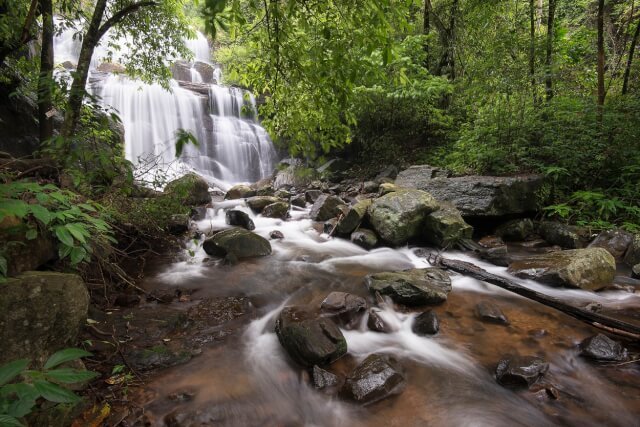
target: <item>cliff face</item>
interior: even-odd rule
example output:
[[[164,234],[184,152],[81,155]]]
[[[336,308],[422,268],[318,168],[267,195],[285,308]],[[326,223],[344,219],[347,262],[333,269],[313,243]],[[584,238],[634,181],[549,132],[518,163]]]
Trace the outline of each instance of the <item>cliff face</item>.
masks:
[[[15,157],[21,157],[31,155],[38,147],[38,134],[37,105],[36,100],[22,94],[16,93],[14,85],[8,84],[1,84],[0,89],[0,151],[7,152]]]

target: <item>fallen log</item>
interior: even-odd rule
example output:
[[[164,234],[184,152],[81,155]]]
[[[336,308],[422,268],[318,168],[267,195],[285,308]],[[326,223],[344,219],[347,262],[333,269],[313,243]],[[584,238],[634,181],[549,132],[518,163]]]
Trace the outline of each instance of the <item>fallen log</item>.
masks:
[[[24,159],[0,158],[0,171],[5,170],[17,173],[18,175],[15,179],[31,176],[37,176],[51,178],[57,178],[59,174],[59,166],[51,159],[46,158],[32,159]]]
[[[572,317],[604,331],[640,341],[640,326],[616,319],[565,303],[556,298],[532,290],[507,279],[490,273],[472,263],[444,258],[438,255],[433,254],[428,257],[429,264],[459,273],[496,286],[558,310]]]

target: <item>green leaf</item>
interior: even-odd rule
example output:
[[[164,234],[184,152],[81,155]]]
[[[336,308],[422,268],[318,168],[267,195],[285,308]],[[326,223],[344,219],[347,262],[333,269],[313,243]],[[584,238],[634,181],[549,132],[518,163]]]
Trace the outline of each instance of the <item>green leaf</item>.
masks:
[[[25,234],[25,238],[28,240],[32,240],[36,239],[38,234],[37,229],[33,228],[29,228]]]
[[[23,383],[17,383],[5,385],[0,388],[0,395],[6,396],[14,394],[20,399],[36,400],[40,397],[40,393],[39,393],[33,384]]]
[[[65,259],[71,252],[74,247],[75,246],[70,246],[63,244],[59,247],[58,251],[58,255],[60,259]]]
[[[2,213],[6,216],[12,215],[17,217],[20,219],[24,218],[29,212],[29,205],[25,202],[21,200],[4,199],[0,201],[0,213]]]
[[[71,249],[70,253],[71,263],[72,265],[76,265],[85,259],[87,252],[84,248],[80,246],[76,246]]]
[[[43,398],[49,401],[57,403],[77,403],[80,399],[79,397],[69,390],[52,383],[45,381],[40,380],[33,383]]]
[[[50,211],[42,206],[37,204],[29,206],[31,212],[35,218],[46,226],[48,225],[52,218]]]
[[[30,361],[27,359],[20,359],[8,363],[0,367],[0,386],[5,384],[9,382],[19,375],[23,371],[28,367]]]
[[[68,348],[57,352],[50,356],[44,366],[44,369],[50,369],[59,365],[66,362],[79,359],[83,357],[92,356],[92,354],[84,350],[76,348]]]
[[[83,224],[79,223],[71,223],[64,226],[76,239],[82,243],[86,243],[86,238],[89,234],[87,230]]]
[[[15,418],[11,416],[7,415],[0,414],[0,426],[5,427],[24,427],[22,423],[21,423]]]
[[[78,206],[88,211],[92,212],[96,212],[96,210],[92,205],[85,203],[80,203],[82,204],[78,204]]]
[[[66,384],[69,384],[83,382],[90,380],[99,375],[95,372],[70,368],[59,368],[61,369],[51,370],[46,372],[47,379]]]
[[[68,246],[73,247],[75,244],[72,236],[68,230],[68,229],[63,226],[56,226],[54,230],[55,230],[56,237],[64,244]]]

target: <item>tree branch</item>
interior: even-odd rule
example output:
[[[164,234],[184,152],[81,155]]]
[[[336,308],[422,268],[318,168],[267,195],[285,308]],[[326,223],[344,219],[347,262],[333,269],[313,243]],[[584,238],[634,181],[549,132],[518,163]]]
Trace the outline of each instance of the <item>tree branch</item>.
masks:
[[[102,38],[106,33],[109,29],[121,22],[126,16],[134,12],[143,7],[153,6],[157,6],[158,4],[156,1],[151,0],[147,1],[143,1],[132,4],[122,9],[116,13],[103,24],[100,28],[98,32],[98,40]]]

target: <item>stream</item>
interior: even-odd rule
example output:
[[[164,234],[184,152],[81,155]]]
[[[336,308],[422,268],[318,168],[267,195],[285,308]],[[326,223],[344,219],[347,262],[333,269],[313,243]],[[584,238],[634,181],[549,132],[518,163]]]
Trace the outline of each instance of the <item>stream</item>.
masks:
[[[229,265],[209,258],[198,241],[193,241],[176,262],[161,267],[146,281],[146,288],[177,286],[197,289],[191,299],[235,296],[249,299],[254,315],[239,318],[243,325],[219,344],[210,346],[188,363],[166,370],[149,382],[137,399],[151,425],[292,426],[498,426],[595,425],[637,426],[640,413],[639,372],[636,364],[616,365],[596,364],[578,356],[578,343],[595,332],[592,328],[559,312],[474,279],[452,275],[453,289],[446,303],[433,308],[441,321],[440,333],[429,338],[414,334],[410,326],[419,311],[408,311],[387,301],[381,305],[381,316],[393,331],[386,334],[367,330],[366,319],[355,330],[343,330],[349,353],[326,369],[345,376],[370,353],[390,354],[404,365],[407,387],[401,394],[364,407],[314,389],[306,373],[287,357],[274,332],[275,317],[285,305],[304,305],[319,310],[320,303],[331,291],[344,291],[365,297],[371,307],[376,304],[362,280],[369,273],[429,266],[425,259],[416,255],[416,248],[364,250],[348,241],[317,232],[305,209],[293,210],[289,221],[258,217],[239,200],[214,203],[204,219],[196,223],[201,232],[226,228],[224,210],[234,208],[246,211],[256,224],[256,233],[268,239],[273,229],[283,232],[284,240],[271,240],[273,255]],[[509,276],[505,268],[491,265],[460,252],[446,252],[445,257],[472,261],[486,270],[581,307],[593,301],[602,304],[604,311],[636,311],[640,305],[638,295],[621,292],[592,292],[554,288]],[[514,390],[500,386],[494,376],[496,363],[507,354],[542,356],[551,366],[545,376],[529,390]],[[474,306],[483,299],[497,303],[509,319],[509,325],[483,323],[474,316]],[[187,394],[191,399],[168,398]]]

